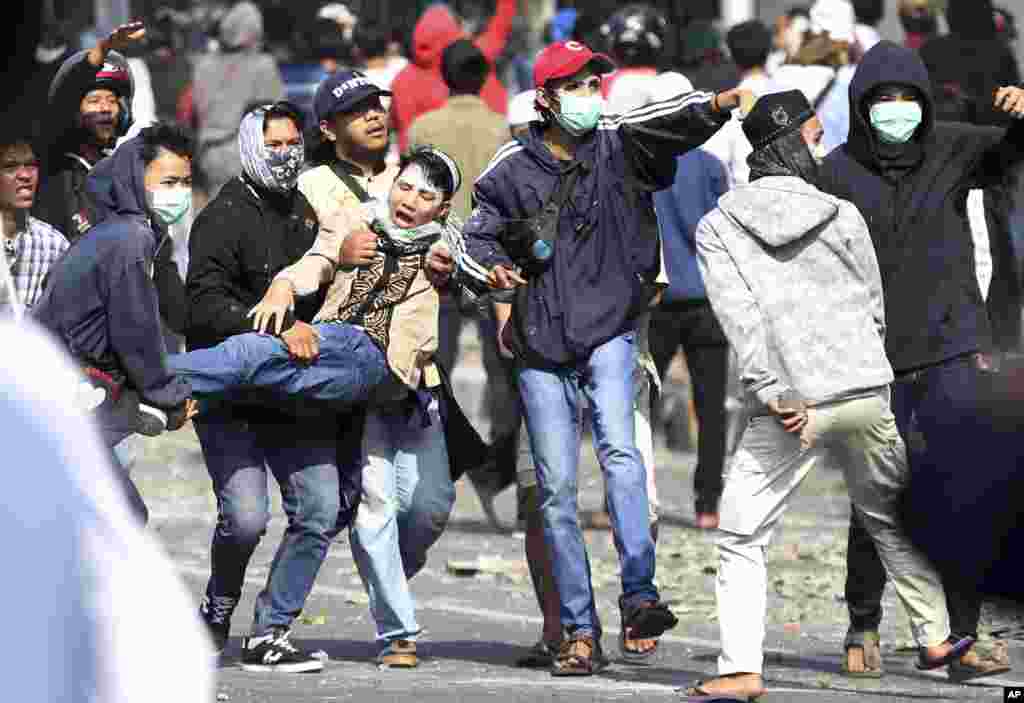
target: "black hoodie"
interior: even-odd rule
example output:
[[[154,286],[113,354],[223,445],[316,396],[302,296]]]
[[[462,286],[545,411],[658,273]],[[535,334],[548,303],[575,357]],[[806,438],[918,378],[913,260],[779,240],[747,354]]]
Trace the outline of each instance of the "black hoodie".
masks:
[[[43,162],[39,188],[32,214],[59,229],[70,242],[74,242],[101,219],[89,195],[86,184],[90,170],[95,164],[81,154],[81,144],[90,137],[78,123],[83,97],[97,85],[98,75],[104,66],[112,62],[126,67],[125,59],[113,52],[107,55],[103,65],[94,67],[88,60],[88,52],[83,50],[68,57],[61,65],[49,87],[49,95],[42,119],[42,133],[35,146],[36,153]],[[124,133],[124,122],[119,135]],[[126,105],[129,98],[122,98]]]
[[[1016,121],[1008,131],[935,121],[928,71],[915,52],[886,41],[867,52],[849,88],[851,120],[848,142],[828,155],[819,172],[819,188],[856,204],[867,222],[879,262],[885,294],[887,325],[886,349],[891,363],[898,373],[935,364],[970,352],[987,351],[992,348],[992,330],[976,277],[973,244],[966,212],[966,197],[969,189],[1001,186],[1014,165],[1024,159],[1024,122]],[[867,98],[877,86],[888,83],[911,87],[922,96],[925,119],[910,143],[900,148],[879,144],[869,123]],[[995,276],[1012,275],[1004,262],[996,262]]]
[[[1009,126],[1008,115],[993,108],[992,91],[996,88],[1020,84],[1020,78],[1017,63],[1010,49],[997,37],[991,0],[949,0],[946,15],[950,28],[950,34],[929,40],[921,49],[921,56],[929,72],[939,109],[939,119],[957,120],[992,126]]]

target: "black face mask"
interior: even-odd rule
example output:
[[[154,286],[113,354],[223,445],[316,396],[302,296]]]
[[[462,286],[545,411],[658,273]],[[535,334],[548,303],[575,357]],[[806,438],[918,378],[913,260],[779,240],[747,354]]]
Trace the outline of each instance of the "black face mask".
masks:
[[[807,145],[799,131],[789,133],[754,151],[748,158],[748,164],[751,170],[750,181],[767,176],[787,176],[800,178],[812,184],[816,183],[819,168]]]

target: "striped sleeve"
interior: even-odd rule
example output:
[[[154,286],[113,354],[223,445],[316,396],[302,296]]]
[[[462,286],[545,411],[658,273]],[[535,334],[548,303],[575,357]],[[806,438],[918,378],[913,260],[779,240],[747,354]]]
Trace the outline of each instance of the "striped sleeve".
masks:
[[[624,125],[641,125],[647,122],[652,122],[672,116],[690,106],[705,105],[709,107],[714,94],[700,91],[692,90],[672,97],[647,104],[633,109],[620,115],[613,115],[602,118],[600,128],[618,128]]]
[[[506,143],[500,147],[484,170],[476,180],[477,184],[484,179],[497,167],[509,157],[525,149],[518,141],[513,140]]]
[[[488,271],[468,253],[465,240],[462,233],[463,223],[453,215],[449,215],[449,221],[443,232],[443,238],[449,249],[454,261],[459,280],[471,289],[477,289],[488,286]]]
[[[711,104],[713,93],[690,91],[630,111],[620,116],[602,120],[600,128],[617,130],[638,178],[654,190],[660,190],[671,186],[675,177],[675,158],[702,145],[730,119],[729,111],[712,111]]]

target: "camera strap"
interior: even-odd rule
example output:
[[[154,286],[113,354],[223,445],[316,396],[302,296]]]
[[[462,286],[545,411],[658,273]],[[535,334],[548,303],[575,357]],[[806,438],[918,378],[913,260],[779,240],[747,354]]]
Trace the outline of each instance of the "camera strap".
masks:
[[[550,226],[541,227],[537,233],[539,239],[546,241],[553,250],[558,231],[558,219],[562,210],[572,196],[576,184],[580,175],[587,167],[583,161],[574,161],[560,171],[560,184],[542,210],[542,216]]]

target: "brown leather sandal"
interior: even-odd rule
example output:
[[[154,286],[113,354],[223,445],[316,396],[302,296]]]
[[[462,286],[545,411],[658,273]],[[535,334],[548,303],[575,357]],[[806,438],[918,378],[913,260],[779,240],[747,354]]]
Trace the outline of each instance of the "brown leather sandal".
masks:
[[[988,655],[974,651],[969,651],[959,658],[951,662],[948,667],[949,680],[958,683],[976,679],[1001,675],[1011,671],[1008,661],[1000,656]]]
[[[599,642],[589,635],[573,635],[561,643],[558,653],[553,662],[551,672],[553,676],[590,676],[597,672],[604,667],[605,663]]]

